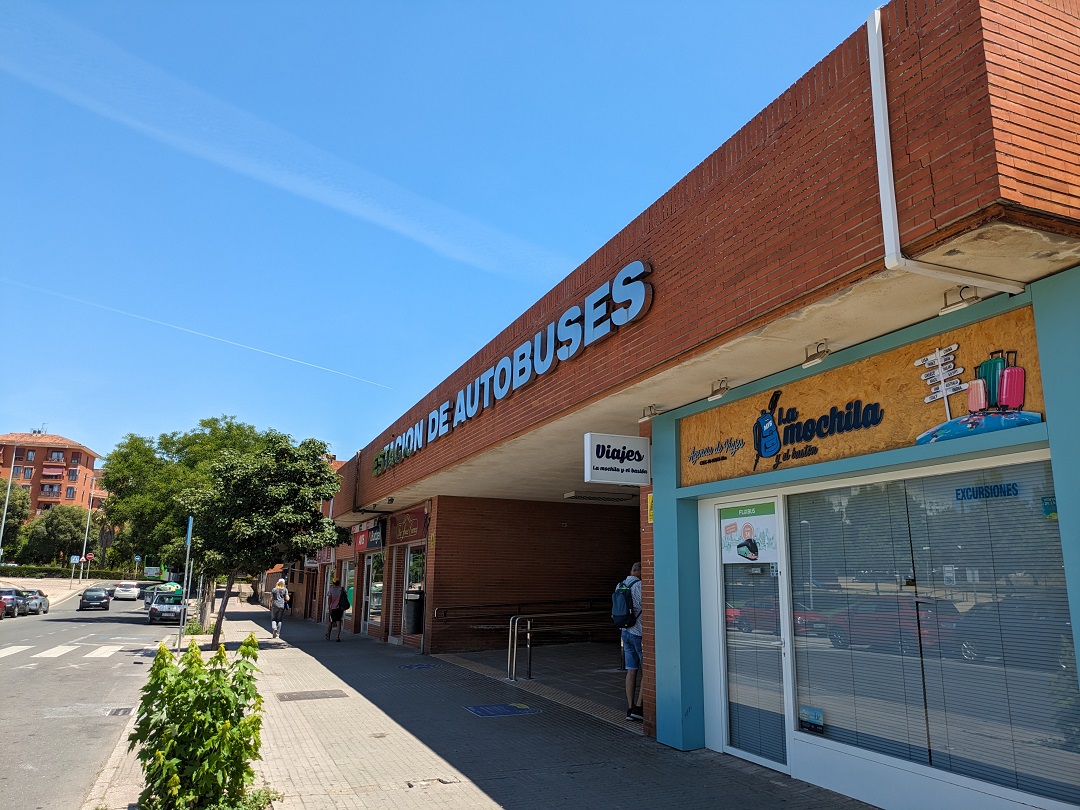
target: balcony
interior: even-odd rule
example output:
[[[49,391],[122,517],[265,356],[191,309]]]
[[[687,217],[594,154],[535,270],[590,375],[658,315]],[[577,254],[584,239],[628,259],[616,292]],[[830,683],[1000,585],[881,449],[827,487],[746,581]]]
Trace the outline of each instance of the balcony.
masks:
[[[62,493],[59,488],[54,489],[42,487],[38,495],[38,499],[53,499],[60,500]]]

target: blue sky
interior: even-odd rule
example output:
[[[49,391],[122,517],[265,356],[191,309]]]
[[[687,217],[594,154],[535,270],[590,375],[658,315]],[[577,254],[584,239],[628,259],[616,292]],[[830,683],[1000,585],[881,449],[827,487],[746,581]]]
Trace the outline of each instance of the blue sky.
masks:
[[[6,325],[6,366],[0,387],[0,433],[46,428],[106,454],[128,433],[149,436],[192,429],[200,418],[228,414],[260,427],[327,441],[339,458],[348,458],[381,432],[862,24],[875,6],[869,2],[455,2],[26,2],[7,0],[0,11],[0,324]]]

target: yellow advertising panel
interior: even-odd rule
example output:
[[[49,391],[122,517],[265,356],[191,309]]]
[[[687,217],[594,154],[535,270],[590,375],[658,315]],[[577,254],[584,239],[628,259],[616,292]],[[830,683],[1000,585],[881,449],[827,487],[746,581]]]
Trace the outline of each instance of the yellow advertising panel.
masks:
[[[1029,306],[968,326],[962,327],[679,420],[682,487],[770,471],[1001,430],[1042,421],[1044,406],[1033,316]]]

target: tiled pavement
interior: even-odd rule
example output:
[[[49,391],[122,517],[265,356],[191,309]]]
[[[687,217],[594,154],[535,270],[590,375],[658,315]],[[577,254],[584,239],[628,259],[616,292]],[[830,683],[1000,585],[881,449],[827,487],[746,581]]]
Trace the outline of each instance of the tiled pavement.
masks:
[[[258,780],[286,794],[275,810],[326,810],[341,808],[681,808],[853,810],[865,805],[741,760],[709,751],[677,752],[629,730],[609,703],[618,699],[618,668],[599,679],[616,683],[591,695],[588,682],[560,690],[555,650],[538,649],[533,682],[507,683],[496,653],[455,658],[422,656],[409,649],[344,635],[341,643],[324,640],[322,627],[301,620],[287,623],[282,640],[269,639],[267,611],[259,606],[233,604],[228,613],[224,640],[231,650],[251,631],[260,639],[259,682],[265,705],[261,762],[255,764]],[[128,810],[142,788],[141,775],[133,754],[126,752],[126,732],[101,774],[83,810]],[[465,707],[501,705],[523,713],[482,717]],[[612,667],[606,655],[598,665]]]

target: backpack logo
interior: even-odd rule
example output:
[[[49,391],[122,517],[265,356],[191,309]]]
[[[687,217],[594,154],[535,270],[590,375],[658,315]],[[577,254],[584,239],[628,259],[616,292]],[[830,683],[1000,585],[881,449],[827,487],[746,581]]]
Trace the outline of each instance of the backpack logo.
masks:
[[[781,394],[781,390],[775,390],[771,398],[767,409],[761,410],[759,418],[753,424],[753,440],[756,453],[753,470],[756,470],[759,461],[763,458],[771,458],[776,457],[773,466],[774,470],[780,463],[779,453],[781,449],[781,440],[774,416],[775,411]]]
[[[633,608],[632,585],[623,580],[617,585],[612,596],[612,618],[615,626],[619,628],[629,628],[635,625],[640,614],[635,612]]]

